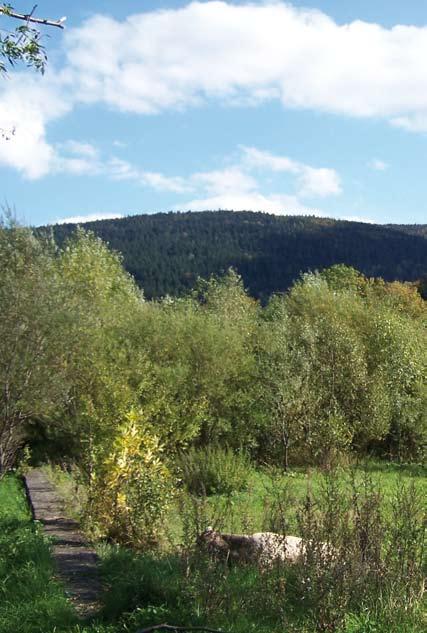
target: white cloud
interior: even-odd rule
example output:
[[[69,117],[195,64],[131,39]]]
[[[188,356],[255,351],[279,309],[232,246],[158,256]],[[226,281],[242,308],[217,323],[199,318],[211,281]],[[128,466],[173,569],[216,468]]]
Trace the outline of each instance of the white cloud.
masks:
[[[242,146],[243,157],[245,162],[249,167],[258,168],[265,168],[274,172],[288,172],[296,174],[300,173],[300,169],[299,164],[295,161],[286,157],[274,155],[266,151],[251,147]]]
[[[124,180],[133,181],[152,188],[159,191],[166,191],[178,193],[189,192],[191,188],[184,179],[177,177],[169,177],[157,172],[146,171],[131,164],[130,162],[114,157],[104,167],[104,171],[111,177],[116,180]]]
[[[392,118],[391,120],[392,126],[399,127],[407,131],[416,133],[419,132],[427,132],[427,112],[423,110],[423,111],[416,113],[411,114],[407,116],[401,116]]]
[[[227,104],[257,104],[266,100],[279,99],[284,107],[310,109],[352,116],[384,118],[394,125],[413,132],[427,131],[427,27],[397,25],[391,28],[358,20],[341,26],[321,11],[297,8],[285,2],[239,3],[209,1],[190,3],[182,8],[140,13],[121,21],[100,15],[90,18],[80,27],[69,30],[63,40],[66,62],[57,72],[51,65],[43,79],[27,73],[12,73],[0,85],[0,119],[2,129],[16,129],[10,140],[0,142],[0,164],[16,169],[29,179],[37,179],[56,171],[80,174],[97,171],[96,156],[89,145],[75,140],[68,141],[68,153],[75,154],[74,158],[49,142],[46,130],[51,122],[64,116],[80,103],[104,104],[121,111],[145,114],[199,105],[212,98]],[[339,193],[340,185],[331,172],[308,171],[300,177],[300,195],[319,196]],[[147,172],[145,183],[160,186],[167,185],[177,192],[183,183],[163,181],[156,173]],[[270,157],[270,169],[279,171],[286,166],[287,157]],[[289,174],[298,168],[292,161],[288,165]]]
[[[296,197],[288,195],[264,195],[259,192],[246,192],[226,193],[194,199],[179,205],[175,205],[175,210],[191,210],[195,211],[214,210],[231,210],[238,211],[242,210],[261,211],[281,215],[324,215],[317,210],[308,208],[302,204]]]
[[[316,168],[294,160],[284,156],[279,156],[251,147],[242,147],[243,155],[245,164],[250,168],[257,168],[270,170],[274,172],[287,172],[298,176],[298,194],[302,197],[325,197],[331,195],[339,195],[342,191],[340,178],[338,174],[334,169],[328,168]]]
[[[141,171],[140,177],[141,179],[141,183],[145,184],[159,191],[166,191],[180,193],[191,191],[192,187],[184,181],[186,180],[179,177],[168,177],[160,173],[155,172]]]
[[[139,180],[140,176],[139,171],[128,161],[113,157],[108,163],[107,168],[112,178],[116,180]]]
[[[263,211],[278,214],[324,215],[324,213],[303,203],[300,198],[324,197],[328,195],[335,195],[341,192],[340,179],[336,171],[329,168],[315,168],[284,156],[278,156],[256,148],[242,146],[240,150],[240,160],[236,164],[221,170],[193,174],[188,179],[201,195],[175,207],[177,209],[206,210],[210,209],[245,210]],[[265,194],[261,192],[264,177],[279,172],[290,172],[295,181],[296,194],[278,193]]]
[[[58,144],[54,148],[54,156],[51,162],[51,173],[67,173],[75,175],[84,175],[88,176],[99,175],[105,173],[105,168],[100,157],[100,152],[96,147],[89,143],[80,141],[71,140]]]
[[[173,208],[178,209],[204,210],[209,209],[259,210],[280,214],[305,214],[324,215],[323,213],[302,202],[301,197],[323,197],[341,192],[339,176],[335,170],[327,168],[315,168],[309,165],[303,164],[286,157],[274,155],[256,148],[239,147],[240,153],[233,164],[221,169],[190,174],[185,177],[177,176],[168,176],[139,168],[124,160],[115,157],[103,166],[106,173],[115,180],[128,180],[162,191],[182,194],[191,192],[195,195],[189,200],[175,204]],[[263,193],[265,177],[269,178],[273,172],[290,171],[295,181],[295,193],[275,192],[267,194]]]
[[[80,156],[84,156],[90,159],[94,159],[98,158],[99,154],[99,150],[93,145],[87,142],[77,141],[71,139],[62,144],[62,148],[72,154]]]
[[[68,223],[79,224],[100,220],[109,219],[114,219],[124,217],[122,214],[114,213],[109,213],[96,213],[85,215],[73,216],[58,220],[57,220],[52,224],[64,224]]]
[[[361,216],[340,216],[339,220],[340,219],[344,219],[343,220],[356,222],[372,224],[378,224],[378,221],[375,221],[369,218],[368,218]]]
[[[427,55],[427,27],[403,26],[388,28],[358,20],[341,26],[320,11],[296,8],[285,2],[272,2],[237,4],[219,1],[189,3],[186,7],[135,14],[122,21],[99,15],[87,20],[82,27],[70,30],[66,37],[69,75],[78,99],[85,102],[103,102],[122,111],[153,113],[169,108],[181,108],[199,104],[209,97],[227,102],[244,102],[256,104],[265,99],[279,98],[285,107],[321,110],[353,116],[385,118],[409,129],[427,129],[427,68],[424,62]]]
[[[316,197],[326,197],[332,195],[339,195],[342,191],[340,177],[334,169],[326,168],[315,168],[305,165],[304,164],[299,179],[299,195],[302,197],[307,197],[311,198]]]
[[[68,157],[57,154],[51,162],[51,174],[61,173],[65,173],[80,176],[90,176],[102,174],[102,165],[96,161],[83,157]]]
[[[37,78],[25,74],[11,74],[2,84],[3,89],[0,94],[0,119],[2,128],[15,131],[9,140],[0,140],[0,165],[11,167],[22,173],[24,177],[33,180],[46,176],[53,169],[56,158],[56,151],[46,138],[46,126],[48,122],[63,116],[70,110],[71,106],[60,93],[59,80],[57,86],[47,75],[42,82]]]
[[[64,173],[93,175],[102,172],[102,166],[99,161],[99,152],[92,144],[72,139],[56,144],[49,143],[46,130],[49,123],[67,114],[73,106],[70,96],[65,90],[64,75],[51,73],[41,79],[26,73],[11,74],[4,82],[3,90],[0,94],[0,120],[4,129],[14,129],[14,134],[9,136],[9,140],[0,140],[0,164],[17,169],[27,179],[36,180],[51,174]]]
[[[375,171],[385,171],[389,168],[389,164],[379,159],[371,159],[373,160],[369,161],[368,166],[369,168]]]
[[[236,191],[243,192],[247,192],[255,190],[258,185],[257,181],[252,177],[243,171],[243,167],[234,166],[221,170],[197,173],[192,176],[192,180],[196,186],[201,186],[209,193],[231,194]]]

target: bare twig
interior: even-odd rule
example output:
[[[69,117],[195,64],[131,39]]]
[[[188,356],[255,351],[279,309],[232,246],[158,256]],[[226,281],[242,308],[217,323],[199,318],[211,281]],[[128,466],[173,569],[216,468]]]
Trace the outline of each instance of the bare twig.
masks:
[[[165,624],[159,624],[143,629],[138,630],[136,633],[151,633],[160,630],[171,631],[175,633],[183,632],[187,632],[198,631],[208,633],[226,633],[217,629],[213,629],[204,627],[196,627],[190,626],[184,627]]]
[[[53,20],[42,18],[38,18],[33,16],[34,11],[37,5],[33,9],[30,14],[21,14],[9,9],[5,7],[0,7],[0,13],[4,14],[10,17],[17,19],[22,20],[28,23],[34,23],[48,26],[57,27],[62,29],[66,28],[64,27],[65,17],[58,20]]]

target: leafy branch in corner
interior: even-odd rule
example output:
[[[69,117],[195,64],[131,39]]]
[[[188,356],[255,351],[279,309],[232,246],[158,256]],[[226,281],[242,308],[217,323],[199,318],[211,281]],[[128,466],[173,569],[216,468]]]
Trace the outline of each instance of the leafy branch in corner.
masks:
[[[34,5],[30,13],[17,13],[10,4],[2,4],[0,7],[0,15],[13,19],[22,21],[25,23],[11,31],[0,29],[0,74],[7,74],[7,69],[6,62],[13,68],[18,62],[22,62],[29,67],[33,67],[37,71],[44,73],[47,57],[44,47],[41,40],[42,35],[38,28],[32,25],[41,25],[53,27],[64,28],[65,17],[58,20],[52,20],[45,18],[39,18],[34,15],[38,5]],[[2,61],[2,58],[7,61]]]

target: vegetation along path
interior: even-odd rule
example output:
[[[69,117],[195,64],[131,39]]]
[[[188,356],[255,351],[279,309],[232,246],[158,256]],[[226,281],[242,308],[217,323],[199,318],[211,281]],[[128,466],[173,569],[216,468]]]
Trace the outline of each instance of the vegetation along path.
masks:
[[[52,554],[58,573],[59,579],[64,583],[67,594],[74,606],[79,616],[85,618],[92,615],[100,609],[99,599],[101,590],[98,568],[98,557],[94,550],[89,547],[84,537],[80,531],[78,523],[64,515],[63,505],[53,486],[43,471],[39,469],[34,469],[25,476],[26,487],[34,518],[43,524],[45,533],[53,540]]]

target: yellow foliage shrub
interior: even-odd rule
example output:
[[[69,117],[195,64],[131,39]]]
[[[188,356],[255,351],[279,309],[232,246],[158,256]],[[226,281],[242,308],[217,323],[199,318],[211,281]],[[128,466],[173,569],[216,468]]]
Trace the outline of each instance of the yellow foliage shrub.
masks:
[[[163,449],[159,440],[144,420],[140,411],[133,410],[127,415],[124,423],[119,427],[110,452],[96,467],[91,488],[90,512],[91,518],[101,535],[123,544],[140,548],[149,547],[157,542],[161,532],[162,520],[172,498],[174,487],[172,477],[162,458]]]

